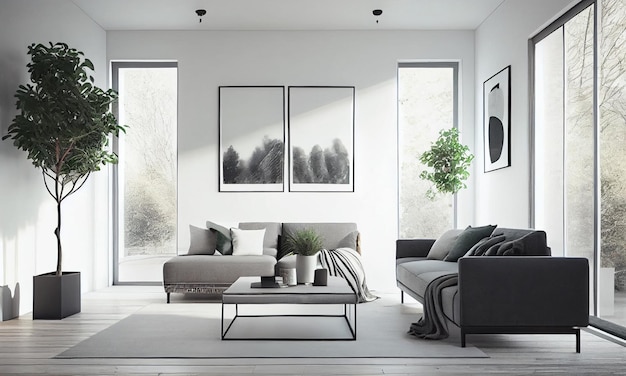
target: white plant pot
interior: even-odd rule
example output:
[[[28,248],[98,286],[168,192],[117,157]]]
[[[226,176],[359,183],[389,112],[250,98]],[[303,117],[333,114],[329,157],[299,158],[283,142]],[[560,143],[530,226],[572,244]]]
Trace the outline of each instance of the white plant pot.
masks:
[[[298,254],[296,258],[296,268],[297,280],[298,284],[309,284],[313,283],[314,279],[314,272],[316,268],[317,264],[317,254],[309,256],[306,256]]]

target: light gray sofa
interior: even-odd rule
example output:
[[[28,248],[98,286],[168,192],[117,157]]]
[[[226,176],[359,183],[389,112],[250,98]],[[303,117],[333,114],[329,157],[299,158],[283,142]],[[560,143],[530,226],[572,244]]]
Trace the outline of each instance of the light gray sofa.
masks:
[[[279,275],[280,269],[285,268],[295,268],[295,255],[284,257],[280,250],[280,240],[283,236],[304,228],[314,229],[320,235],[325,249],[334,249],[342,247],[348,247],[359,250],[357,225],[353,223],[288,223],[266,222],[243,222],[238,225],[238,229],[247,230],[265,229],[262,255],[232,255],[228,244],[221,244],[226,254],[192,254],[175,256],[163,264],[163,283],[169,304],[171,293],[187,293],[220,294],[240,277],[245,276],[268,276]],[[212,222],[207,222],[207,229],[213,231],[217,237],[218,251],[220,251],[220,242],[225,243],[231,241],[227,237],[227,229],[221,228]]]
[[[458,272],[458,284],[441,289],[439,298],[445,322],[460,328],[461,346],[465,346],[466,334],[509,333],[544,333],[548,334],[569,333],[576,335],[576,351],[580,353],[580,327],[587,327],[589,320],[589,267],[587,258],[551,257],[545,232],[536,230],[496,228],[491,235],[472,247],[458,260],[444,260],[447,256],[446,249],[453,248],[464,230],[450,230],[438,239],[399,239],[396,244],[396,279],[402,295],[406,293],[424,305],[427,284],[446,274]],[[500,242],[494,242],[494,237],[499,237]]]

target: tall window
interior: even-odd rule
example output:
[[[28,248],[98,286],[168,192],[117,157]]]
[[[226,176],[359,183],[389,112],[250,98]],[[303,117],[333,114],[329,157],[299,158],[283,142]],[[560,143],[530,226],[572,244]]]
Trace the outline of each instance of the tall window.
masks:
[[[453,195],[438,196],[433,200],[428,199],[425,194],[431,184],[419,178],[420,172],[426,168],[419,161],[419,157],[437,139],[440,130],[458,127],[458,63],[453,62],[400,63],[398,67],[398,115],[399,199],[399,238],[424,237],[435,238],[448,229],[455,227],[455,200]]]
[[[120,161],[116,169],[116,182],[114,198],[116,210],[114,230],[115,245],[114,260],[114,283],[162,282],[162,264],[177,252],[176,235],[177,209],[177,64],[166,62],[113,62],[113,86],[119,93],[117,111],[119,123],[129,125],[126,134],[121,135],[116,145]]]
[[[626,142],[626,52],[626,2],[622,0],[587,0],[580,3],[532,39],[534,103],[534,219],[536,227],[546,229],[554,253],[588,258],[592,264],[592,314],[626,327],[626,161],[624,153]]]

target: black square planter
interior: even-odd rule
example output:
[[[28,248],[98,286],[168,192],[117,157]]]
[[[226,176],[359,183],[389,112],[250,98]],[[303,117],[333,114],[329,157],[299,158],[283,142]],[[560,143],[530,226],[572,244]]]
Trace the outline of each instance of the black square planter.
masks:
[[[33,276],[33,319],[62,319],[72,315],[81,311],[81,282],[80,272],[63,272],[61,276],[57,276],[55,272]]]

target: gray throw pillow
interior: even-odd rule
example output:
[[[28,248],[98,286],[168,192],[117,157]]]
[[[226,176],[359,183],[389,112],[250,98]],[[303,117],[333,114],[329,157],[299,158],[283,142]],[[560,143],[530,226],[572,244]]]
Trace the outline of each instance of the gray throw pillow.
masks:
[[[337,245],[337,248],[350,248],[356,251],[357,249],[357,240],[359,233],[358,231],[353,231],[345,236]]]
[[[214,233],[208,229],[196,227],[192,225],[189,226],[190,232],[190,245],[187,255],[213,255],[215,251],[216,247],[216,237]]]
[[[488,226],[474,227],[468,226],[458,237],[457,241],[453,245],[448,254],[444,259],[444,261],[456,262],[460,258],[466,254],[472,247],[482,239],[491,235],[497,226],[493,225],[486,225]]]
[[[216,249],[223,255],[232,255],[232,241],[230,233],[230,229],[210,221],[206,221],[206,226],[215,233],[216,237]]]
[[[450,250],[457,240],[458,236],[464,231],[461,229],[453,229],[447,231],[438,238],[434,243],[429,251],[427,255],[427,259],[436,260],[443,260],[448,254]]]

